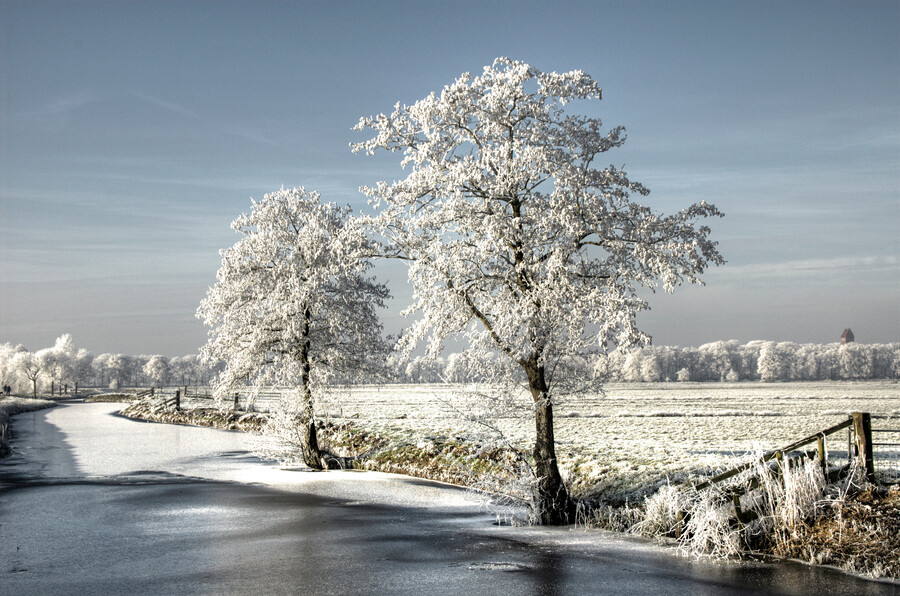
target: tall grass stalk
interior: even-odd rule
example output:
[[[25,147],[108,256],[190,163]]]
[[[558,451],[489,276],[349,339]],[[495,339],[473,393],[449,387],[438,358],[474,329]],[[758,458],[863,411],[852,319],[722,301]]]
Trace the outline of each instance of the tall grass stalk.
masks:
[[[719,484],[699,492],[667,484],[644,502],[643,519],[632,527],[631,531],[652,536],[676,536],[680,551],[692,556],[703,555],[719,558],[735,556],[768,544],[780,545],[787,544],[803,524],[815,514],[816,508],[825,498],[827,481],[818,461],[801,458],[785,462],[764,462],[757,454],[754,465],[731,482]],[[733,497],[740,494],[738,501],[742,512],[755,519],[742,524],[737,518]]]

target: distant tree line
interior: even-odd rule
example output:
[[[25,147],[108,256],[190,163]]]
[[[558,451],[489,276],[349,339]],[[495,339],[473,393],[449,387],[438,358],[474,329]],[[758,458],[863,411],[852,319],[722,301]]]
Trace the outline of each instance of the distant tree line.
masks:
[[[190,355],[170,358],[162,355],[131,355],[106,353],[95,355],[82,348],[76,348],[71,334],[64,334],[57,339],[54,346],[32,351],[23,346],[6,343],[0,344],[0,377],[3,385],[11,387],[13,392],[32,395],[73,391],[76,385],[80,387],[99,387],[113,389],[128,387],[140,387],[178,385],[208,385],[217,372],[217,368],[202,363],[199,355]]]
[[[771,382],[900,379],[900,343],[880,344],[800,344],[792,342],[754,341],[743,344],[732,340],[714,342],[695,347],[648,346],[613,352],[595,359],[568,362],[567,370],[581,370],[583,375],[598,375],[610,382],[725,382],[754,381]],[[156,355],[95,354],[75,347],[71,334],[64,334],[50,347],[31,352],[21,345],[0,344],[0,380],[14,392],[34,394],[84,387],[118,388],[160,386],[205,386],[211,383],[222,366],[206,365],[198,354],[175,357]],[[396,353],[387,357],[381,379],[393,383],[473,383],[492,382],[490,362],[474,362],[468,353],[453,353],[437,358],[418,356],[407,359]],[[366,379],[339,377],[337,383],[367,383]]]
[[[584,374],[598,375],[611,382],[727,382],[750,381],[775,382],[808,381],[839,381],[885,379],[900,379],[900,343],[880,344],[801,344],[793,342],[753,341],[744,344],[732,340],[713,342],[696,347],[648,346],[616,351],[600,356],[594,361],[569,362],[569,369],[582,369]],[[452,382],[486,382],[492,380],[476,371],[491,371],[489,366],[472,366],[465,353],[456,353],[437,359],[418,357],[408,361],[391,363],[394,380],[413,383]]]
[[[615,352],[601,359],[598,365],[610,380],[625,382],[708,381],[736,382],[741,381],[755,381],[770,382],[894,379],[900,378],[900,343],[882,344],[835,343],[823,344],[800,344],[792,342],[754,341],[744,344],[734,340],[713,342],[697,347],[646,346],[623,352]]]

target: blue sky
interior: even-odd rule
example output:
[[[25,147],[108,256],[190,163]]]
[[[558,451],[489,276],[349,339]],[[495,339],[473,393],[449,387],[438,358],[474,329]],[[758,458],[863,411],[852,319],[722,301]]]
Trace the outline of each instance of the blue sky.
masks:
[[[543,70],[584,69],[603,86],[603,101],[577,108],[629,131],[626,146],[605,156],[652,190],[647,204],[669,213],[702,199],[716,204],[727,216],[710,222],[727,264],[706,274],[707,285],[650,296],[652,309],[638,319],[657,344],[696,345],[719,339],[831,342],[849,325],[863,343],[900,342],[900,2],[405,2],[168,2],[0,1],[0,340],[39,349],[67,331],[92,352],[191,354],[205,341],[206,330],[193,314],[220,266],[218,251],[238,240],[228,224],[267,192],[298,185],[321,191],[325,199],[365,208],[359,186],[400,176],[397,156],[368,157],[351,153],[348,144],[366,137],[350,130],[361,116],[390,111],[396,102],[412,103],[467,71],[478,72],[498,55],[523,60]],[[399,296],[384,319],[392,332],[404,323],[397,314],[406,301],[405,272],[395,264],[377,269]]]

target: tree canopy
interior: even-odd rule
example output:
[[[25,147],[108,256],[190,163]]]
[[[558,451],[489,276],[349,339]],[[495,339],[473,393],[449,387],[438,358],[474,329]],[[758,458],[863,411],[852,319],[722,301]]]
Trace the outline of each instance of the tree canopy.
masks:
[[[684,281],[697,283],[708,265],[723,262],[707,227],[696,224],[702,218],[721,215],[715,207],[700,201],[673,215],[662,215],[630,199],[633,195],[646,196],[649,191],[615,166],[597,167],[598,156],[625,143],[623,126],[604,131],[600,119],[568,114],[565,105],[576,100],[600,100],[600,86],[584,72],[546,73],[522,62],[499,58],[479,76],[464,74],[438,94],[432,93],[410,106],[398,104],[390,115],[362,118],[355,129],[375,132],[371,139],[353,145],[354,150],[372,154],[379,150],[401,151],[406,178],[363,189],[380,211],[372,223],[388,240],[392,254],[409,260],[415,303],[412,309],[422,315],[405,338],[405,348],[427,339],[430,354],[437,355],[447,336],[463,333],[476,353],[497,350],[506,355],[532,398],[537,432],[534,452],[537,518],[546,524],[570,521],[573,507],[556,467],[552,414],[554,389],[563,379],[552,376],[556,365],[571,356],[604,350],[609,341],[624,346],[647,340],[637,328],[634,315],[647,305],[637,294],[637,287],[663,287],[668,292]]]
[[[314,399],[333,374],[362,375],[378,364],[385,347],[376,311],[388,296],[387,288],[365,274],[372,264],[362,256],[371,252],[370,243],[363,231],[350,224],[350,208],[321,202],[319,193],[295,187],[268,194],[232,223],[232,228],[243,236],[235,245],[221,252],[223,258],[216,285],[212,287],[196,313],[211,329],[202,353],[206,359],[225,361],[225,366],[216,383],[216,394],[223,395],[250,380],[257,386],[268,385],[296,388],[300,397],[302,418],[308,432],[304,449],[308,466],[323,466],[315,438]]]

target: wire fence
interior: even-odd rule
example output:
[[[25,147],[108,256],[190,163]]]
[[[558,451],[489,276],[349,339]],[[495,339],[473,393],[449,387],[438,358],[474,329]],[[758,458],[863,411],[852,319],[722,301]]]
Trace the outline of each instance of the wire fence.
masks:
[[[872,427],[872,442],[874,466],[876,471],[876,476],[879,482],[886,484],[900,484],[900,422],[897,418],[882,416],[873,416]]]

